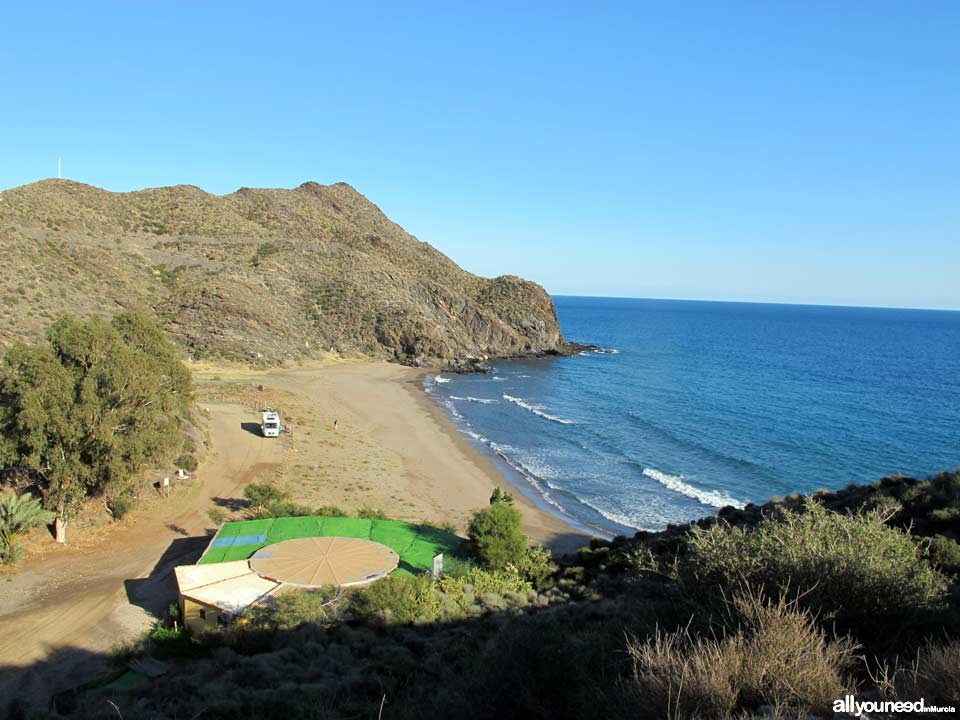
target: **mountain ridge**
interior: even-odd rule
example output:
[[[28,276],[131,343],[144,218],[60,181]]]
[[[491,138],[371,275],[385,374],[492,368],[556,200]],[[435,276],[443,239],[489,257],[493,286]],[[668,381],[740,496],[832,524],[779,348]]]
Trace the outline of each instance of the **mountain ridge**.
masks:
[[[0,243],[9,271],[0,282],[0,343],[36,338],[51,319],[64,312],[111,315],[124,309],[146,309],[158,316],[170,334],[194,357],[210,356],[276,363],[325,351],[373,356],[416,365],[475,367],[483,359],[569,353],[576,349],[561,334],[552,300],[540,286],[510,274],[486,279],[466,272],[446,256],[390,220],[378,206],[345,182],[323,185],[310,180],[292,189],[241,188],[227,195],[213,195],[194,185],[180,185],[117,193],[69,180],[49,179],[0,192]]]

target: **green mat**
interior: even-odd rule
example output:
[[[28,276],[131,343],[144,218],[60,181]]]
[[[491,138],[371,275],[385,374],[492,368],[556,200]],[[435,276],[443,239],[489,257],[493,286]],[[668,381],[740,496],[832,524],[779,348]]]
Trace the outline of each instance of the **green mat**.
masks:
[[[225,524],[219,531],[210,548],[199,562],[205,564],[246,560],[262,547],[287,540],[309,537],[338,536],[373,540],[393,549],[400,556],[400,563],[394,573],[404,575],[428,571],[432,568],[433,557],[440,553],[461,560],[465,559],[464,541],[453,534],[434,528],[391,520],[373,520],[358,518],[307,516],[233,522]],[[265,534],[266,540],[257,544],[231,545],[228,540],[235,537],[241,542]]]

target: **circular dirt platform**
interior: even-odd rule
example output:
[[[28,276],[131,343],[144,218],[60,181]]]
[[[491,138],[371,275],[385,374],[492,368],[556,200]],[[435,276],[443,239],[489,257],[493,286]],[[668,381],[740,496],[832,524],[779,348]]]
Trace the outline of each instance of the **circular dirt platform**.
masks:
[[[368,583],[387,575],[397,567],[399,558],[396,552],[382,544],[368,540],[343,537],[315,537],[288,540],[261,548],[250,559],[250,567],[255,573],[264,578],[286,584],[309,587],[328,585],[347,586]]]

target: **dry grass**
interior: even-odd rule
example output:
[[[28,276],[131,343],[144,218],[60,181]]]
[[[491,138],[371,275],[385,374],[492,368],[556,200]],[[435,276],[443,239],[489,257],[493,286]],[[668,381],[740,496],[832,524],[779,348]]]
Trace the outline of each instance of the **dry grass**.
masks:
[[[648,707],[648,717],[691,718],[724,718],[765,705],[779,707],[782,713],[829,707],[834,699],[842,696],[847,685],[846,673],[853,664],[855,646],[847,640],[829,640],[809,615],[784,598],[774,602],[764,602],[757,593],[743,592],[734,599],[730,609],[736,624],[715,637],[697,637],[687,630],[668,633],[659,630],[644,642],[632,640],[627,647],[634,668],[628,685],[641,715]]]
[[[960,696],[960,643],[955,642],[947,644],[929,644],[920,650],[912,665],[900,671],[892,673],[894,677],[892,684],[898,698],[907,701],[915,701],[922,697],[930,704],[956,704]]]

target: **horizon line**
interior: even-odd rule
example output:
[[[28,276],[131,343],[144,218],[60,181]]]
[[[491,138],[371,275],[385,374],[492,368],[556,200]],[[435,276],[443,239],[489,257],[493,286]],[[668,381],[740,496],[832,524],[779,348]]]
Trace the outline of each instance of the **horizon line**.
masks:
[[[960,312],[960,308],[876,305],[841,304],[826,302],[795,302],[779,301],[714,299],[669,297],[647,297],[620,295],[606,295],[559,293],[548,292],[551,298],[564,297],[615,300],[636,300],[703,303],[713,303],[786,306],[797,307],[814,307],[848,309],[895,310],[907,310],[929,312],[945,312],[956,313]]]

